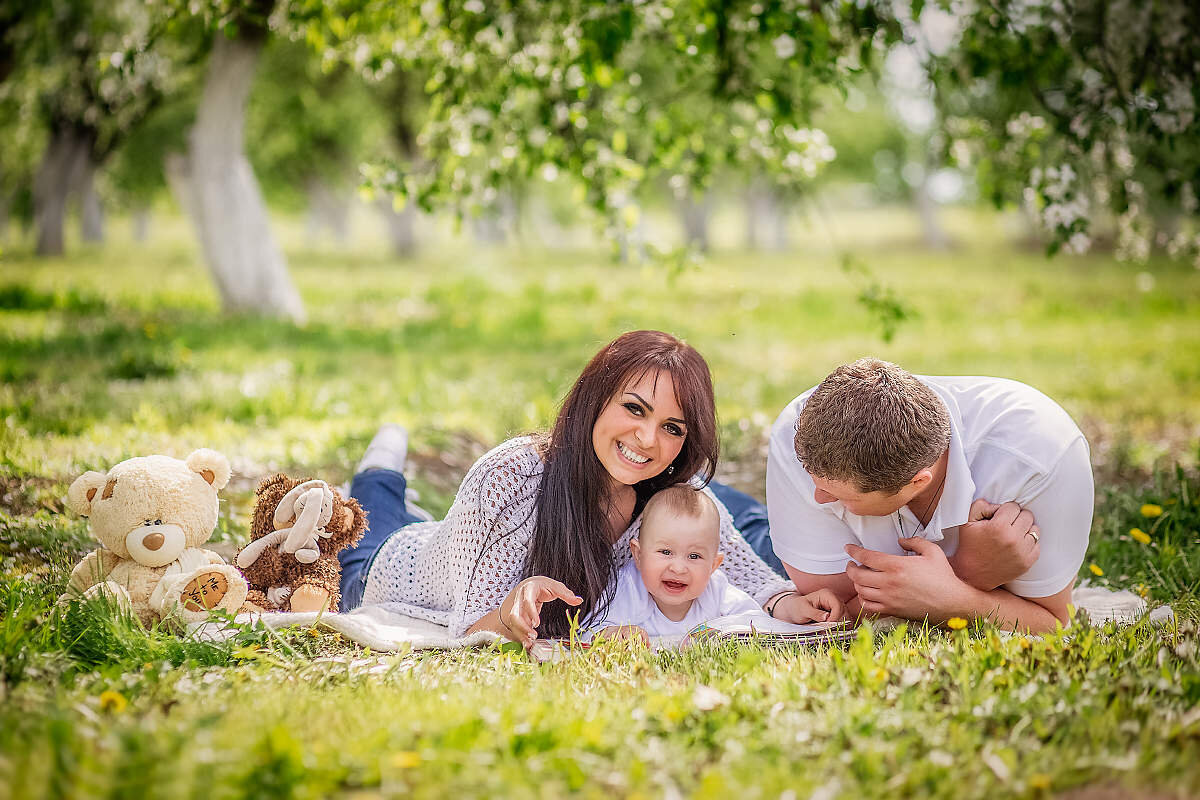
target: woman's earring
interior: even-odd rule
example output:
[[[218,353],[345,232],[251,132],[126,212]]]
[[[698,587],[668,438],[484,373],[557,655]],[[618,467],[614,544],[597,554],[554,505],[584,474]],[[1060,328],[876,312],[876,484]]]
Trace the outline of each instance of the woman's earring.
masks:
[[[667,469],[666,468],[666,473],[669,477],[671,474],[672,476],[675,471],[675,469],[674,465],[669,465]]]

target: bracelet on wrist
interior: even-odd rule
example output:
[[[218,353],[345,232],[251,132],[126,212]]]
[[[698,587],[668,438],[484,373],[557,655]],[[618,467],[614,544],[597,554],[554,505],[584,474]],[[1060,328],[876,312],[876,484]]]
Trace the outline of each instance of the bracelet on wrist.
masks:
[[[786,597],[792,595],[797,595],[800,593],[795,590],[789,590],[781,593],[774,598],[768,605],[766,609],[769,616],[773,618],[775,617],[775,610],[779,603]]]

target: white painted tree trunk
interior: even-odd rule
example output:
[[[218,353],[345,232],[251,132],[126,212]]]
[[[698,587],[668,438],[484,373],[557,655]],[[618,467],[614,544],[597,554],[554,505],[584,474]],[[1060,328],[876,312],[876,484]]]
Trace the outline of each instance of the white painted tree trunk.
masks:
[[[413,203],[406,204],[402,210],[396,211],[391,197],[386,195],[378,199],[378,207],[384,219],[386,231],[393,253],[401,258],[407,259],[415,255],[417,248],[417,241],[415,231],[415,225],[417,213]]]
[[[782,201],[778,191],[761,180],[754,180],[747,189],[745,201],[745,245],[750,251],[763,249],[781,251],[788,249],[787,222],[787,208]]]
[[[37,236],[36,253],[40,255],[61,255],[64,251],[64,223],[69,196],[89,158],[90,144],[86,136],[67,125],[53,131],[35,178],[33,190],[34,206],[34,224]]]
[[[104,210],[99,196],[95,188],[95,178],[97,167],[89,157],[81,171],[78,190],[82,239],[86,242],[92,242],[96,243],[104,241]]]
[[[263,196],[244,151],[244,129],[246,104],[263,42],[254,40],[216,36],[194,127],[189,138],[190,150],[179,185],[189,198],[183,205],[191,217],[226,310],[287,318],[301,323],[305,318],[303,303],[287,271],[285,260],[272,234]]]
[[[914,189],[914,199],[920,220],[925,246],[933,250],[945,250],[950,248],[951,242],[940,223],[938,215],[938,206],[930,190],[930,183],[937,169],[937,162],[932,144],[926,142],[927,154],[921,181]]]
[[[9,222],[10,200],[7,194],[0,190],[0,245],[6,244],[8,237]]]
[[[310,245],[314,245],[326,228],[336,240],[340,245],[349,239],[349,224],[350,198],[345,191],[332,188],[327,182],[319,178],[312,178],[307,183],[306,191],[308,200],[306,235]]]
[[[134,240],[139,243],[143,243],[148,240],[151,221],[151,213],[148,206],[139,206],[133,209],[131,218],[132,228],[132,236]]]
[[[710,247],[709,226],[711,214],[711,199],[707,194],[697,199],[691,196],[686,196],[678,200],[678,204],[684,237],[684,243],[689,246],[695,247],[702,252],[708,252]]]
[[[194,213],[192,207],[192,194],[189,162],[186,155],[175,152],[166,154],[164,161],[164,175],[171,195],[182,213],[190,219],[194,219]]]

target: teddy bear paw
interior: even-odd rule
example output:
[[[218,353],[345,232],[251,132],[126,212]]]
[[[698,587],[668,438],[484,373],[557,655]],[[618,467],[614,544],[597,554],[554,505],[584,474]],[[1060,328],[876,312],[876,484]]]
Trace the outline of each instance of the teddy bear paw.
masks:
[[[220,609],[237,614],[246,599],[248,587],[243,577],[230,565],[214,564],[201,567],[175,582],[164,598],[164,608],[178,608],[185,621],[204,620],[210,611]]]
[[[132,609],[132,602],[127,588],[111,580],[106,580],[91,587],[84,592],[82,596],[86,601],[96,597],[106,597],[120,608],[126,610]]]
[[[310,584],[303,584],[295,588],[290,597],[290,611],[295,612],[321,613],[329,610],[330,600],[330,593],[324,589]]]

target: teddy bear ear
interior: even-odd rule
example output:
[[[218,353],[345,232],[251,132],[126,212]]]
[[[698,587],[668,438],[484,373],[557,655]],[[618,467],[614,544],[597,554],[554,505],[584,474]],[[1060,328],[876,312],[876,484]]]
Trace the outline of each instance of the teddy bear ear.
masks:
[[[92,508],[92,504],[100,490],[107,483],[107,474],[90,470],[78,478],[68,488],[67,503],[71,510],[83,517],[89,516]]]
[[[210,449],[203,448],[195,451],[187,457],[186,464],[192,470],[200,474],[203,479],[219,491],[227,485],[231,475],[231,469],[228,459],[220,453]]]

